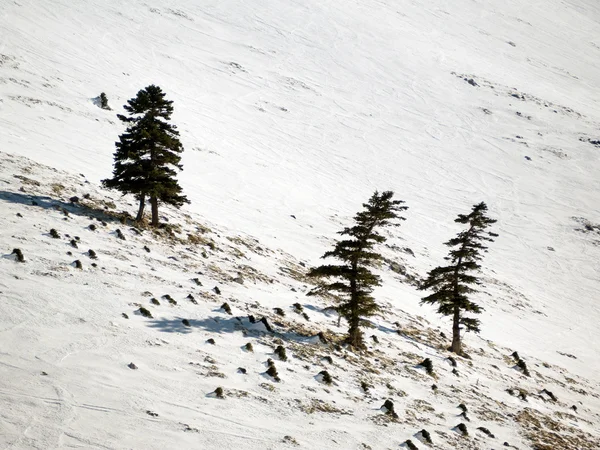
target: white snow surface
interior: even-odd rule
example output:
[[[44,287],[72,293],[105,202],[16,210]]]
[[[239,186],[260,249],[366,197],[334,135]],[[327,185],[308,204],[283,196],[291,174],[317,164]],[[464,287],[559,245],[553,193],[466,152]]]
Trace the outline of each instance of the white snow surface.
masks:
[[[600,139],[600,4],[593,0],[498,1],[430,0],[127,1],[1,0],[0,9],[0,449],[94,448],[105,449],[401,448],[408,438],[423,449],[421,429],[431,432],[434,448],[499,449],[505,441],[519,450],[535,446],[519,414],[532,409],[561,423],[561,437],[585,433],[588,444],[566,448],[597,448],[600,444],[600,148],[587,141]],[[300,275],[331,247],[336,236],[375,190],[391,190],[410,207],[400,228],[389,230],[384,256],[417,277],[443,262],[445,243],[461,229],[452,220],[478,202],[487,202],[498,236],[483,259],[483,291],[475,296],[484,308],[481,334],[464,337],[473,364],[459,358],[458,377],[453,374],[438,333],[450,334],[449,321],[418,302],[424,293],[385,265],[378,270],[385,284],[374,293],[389,313],[374,320],[372,355],[366,358],[319,343],[315,334],[342,335],[336,317],[323,312],[328,300],[304,295],[312,286]],[[140,235],[100,211],[135,211],[135,200],[100,188],[99,181],[111,175],[115,139],[125,129],[116,116],[128,99],[148,84],[158,84],[174,102],[173,123],[178,126],[185,149],[180,182],[192,203],[179,210],[161,208],[165,222],[181,226],[174,240],[145,231]],[[387,398],[393,399],[399,420],[390,422],[379,408]],[[534,376],[522,376],[509,355],[517,350]],[[270,318],[275,334],[249,322],[247,314]],[[434,361],[436,380],[415,364],[428,356]],[[275,360],[281,383],[265,375],[267,358]],[[105,91],[113,111],[100,110],[93,99]],[[288,351],[288,361],[279,361],[272,351],[280,342]],[[527,403],[505,391],[514,387],[530,392]],[[318,373],[326,368],[334,378],[334,386],[324,385]],[[558,396],[557,404],[535,395],[544,388]],[[469,437],[461,437],[453,429],[461,421],[469,427]],[[469,405],[469,423],[459,416],[458,403]],[[153,311],[153,320],[134,313],[142,305]],[[292,304],[301,303],[311,322],[294,312]],[[22,249],[27,263],[14,261],[13,247]],[[201,243],[183,242],[189,232],[202,236]],[[225,389],[224,400],[210,395],[218,385]],[[475,430],[481,425],[494,433],[494,440]],[[81,238],[77,250],[68,244],[75,235]],[[49,237],[51,227],[61,233],[59,240]],[[97,262],[87,256],[88,248],[97,251]],[[234,316],[219,308],[227,300]],[[366,394],[360,381],[373,385]],[[83,203],[68,203],[75,194]],[[242,348],[252,341],[254,353]],[[242,272],[243,284],[232,281]],[[165,293],[178,302],[170,306]],[[193,293],[197,306],[185,298]],[[272,311],[282,307],[283,319]]]

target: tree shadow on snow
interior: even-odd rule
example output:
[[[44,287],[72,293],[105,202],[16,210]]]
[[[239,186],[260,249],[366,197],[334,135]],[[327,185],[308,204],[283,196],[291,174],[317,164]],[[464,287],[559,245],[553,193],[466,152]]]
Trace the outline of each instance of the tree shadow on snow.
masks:
[[[115,213],[111,213],[99,208],[92,207],[78,203],[66,202],[47,196],[34,195],[0,190],[0,201],[4,201],[12,203],[25,205],[31,207],[35,207],[48,210],[53,209],[59,211],[66,211],[70,214],[85,217],[91,217],[108,222],[112,222],[120,220]]]
[[[162,332],[177,333],[191,333],[196,329],[200,329],[218,334],[227,333],[232,333],[244,329],[237,317],[218,317],[214,316],[203,319],[188,319],[189,326],[183,324],[183,318],[175,318],[171,319],[163,318],[157,318],[149,321],[149,326]]]
[[[189,326],[183,323],[184,318],[157,318],[149,320],[149,327],[156,329],[162,332],[187,334],[199,329],[207,332],[218,334],[241,332],[245,331],[248,336],[272,335],[286,341],[292,341],[300,343],[319,343],[319,336],[308,336],[293,332],[283,330],[275,325],[271,324],[273,331],[268,331],[264,324],[258,320],[254,323],[251,322],[248,316],[229,316],[225,317],[221,316],[213,316],[202,319],[187,319]]]

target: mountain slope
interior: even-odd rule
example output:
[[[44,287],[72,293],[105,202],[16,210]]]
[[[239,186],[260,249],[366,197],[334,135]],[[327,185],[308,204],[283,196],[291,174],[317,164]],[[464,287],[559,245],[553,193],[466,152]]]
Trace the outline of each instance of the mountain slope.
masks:
[[[11,405],[3,419],[5,443],[16,448],[106,445],[110,448],[160,448],[179,441],[184,448],[198,446],[197,436],[181,432],[177,420],[193,421],[182,410],[192,407],[183,386],[197,380],[189,372],[170,378],[179,388],[165,386],[166,372],[153,366],[166,356],[172,368],[197,361],[192,350],[217,330],[207,325],[221,299],[181,312],[200,322],[185,334],[177,310],[153,327],[137,317],[113,329],[128,304],[148,302],[141,292],[163,295],[163,283],[177,288],[179,304],[189,292],[191,275],[182,273],[184,248],[162,243],[159,256],[143,254],[142,243],[154,249],[154,238],[131,236],[135,243],[115,241],[114,235],[91,235],[89,245],[102,248],[112,268],[87,276],[69,267],[67,243],[47,240],[48,229],[80,236],[88,220],[77,214],[67,222],[51,208],[31,207],[29,195],[48,196],[42,207],[94,189],[93,198],[116,202],[119,210],[135,208],[93,186],[110,174],[114,142],[123,129],[114,114],[142,87],[156,82],[175,103],[174,123],[178,125],[185,148],[181,182],[193,205],[165,215],[192,233],[197,222],[274,252],[260,255],[236,245],[250,259],[241,263],[217,260],[201,292],[255,269],[264,276],[231,292],[243,316],[256,300],[269,306],[261,314],[298,302],[322,309],[326,301],[304,299],[305,285],[288,277],[315,263],[373,190],[393,189],[409,206],[408,219],[391,238],[387,257],[419,276],[440,262],[446,251],[442,244],[457,232],[453,219],[481,200],[487,203],[500,235],[483,262],[488,294],[478,296],[485,308],[481,337],[467,336],[467,346],[484,349],[487,341],[530,358],[568,369],[573,379],[596,386],[600,367],[598,319],[600,194],[598,149],[587,140],[598,139],[599,103],[600,7],[593,1],[499,2],[401,2],[269,2],[258,5],[241,2],[148,2],[13,2],[4,6],[0,20],[0,127],[2,175],[2,290],[11,302],[2,308],[3,361],[3,404]],[[260,408],[255,421],[243,420],[256,405],[228,401],[201,403],[212,413],[230,407],[228,414],[204,418],[203,447],[249,438],[245,446],[275,446],[286,433],[312,449],[326,436],[346,449],[364,442],[375,448],[392,447],[410,437],[415,426],[401,425],[402,436],[392,443],[371,422],[339,416],[302,440],[307,418],[294,408],[288,412],[277,398],[275,410]],[[378,326],[388,329],[425,317],[418,327],[447,330],[449,324],[418,303],[420,293],[403,277],[382,268],[385,284],[375,295],[393,311]],[[239,331],[224,333],[227,382],[231,382],[240,357],[261,365],[272,348],[252,357],[238,351],[245,342]],[[122,365],[141,359],[156,371],[143,395],[128,399],[138,377],[119,388],[117,380],[134,373]],[[159,415],[173,421],[163,438],[148,430],[157,424],[142,410],[157,401],[167,410]],[[103,405],[122,412],[81,418],[84,402],[101,395],[110,400]],[[144,342],[162,338],[168,329],[178,351],[147,353]],[[62,382],[40,382],[36,356],[65,374]],[[338,333],[334,318],[315,313],[313,334],[328,328]],[[507,425],[505,439],[522,447],[529,445],[521,430]],[[32,260],[20,267],[7,254],[19,246]],[[294,399],[308,372],[285,388],[282,397]],[[237,420],[229,438],[212,436],[208,429],[228,429],[227,416]],[[369,415],[362,401],[343,404],[359,419]],[[187,388],[190,396],[203,396],[219,381]],[[451,427],[447,401],[435,429],[447,430]],[[113,111],[100,110],[92,99],[105,91]],[[393,341],[393,357],[409,351],[403,339]],[[381,383],[371,408],[378,408],[387,394]],[[69,366],[70,354],[80,354],[86,369]],[[68,333],[81,317],[87,322],[80,335]],[[166,399],[178,394],[177,411],[167,409]],[[204,274],[205,257],[189,256]],[[423,378],[420,387],[428,388],[410,401],[432,395]],[[504,392],[513,373],[492,391]],[[85,174],[91,185],[79,186],[78,173]],[[259,374],[244,386],[258,389]],[[68,172],[57,175],[35,162]],[[13,175],[39,180],[37,187]],[[592,407],[584,420],[598,420]],[[27,390],[38,397],[23,403]],[[421,345],[417,356],[425,357],[428,347]],[[393,250],[408,247],[415,256]],[[453,448],[445,437],[437,445]]]

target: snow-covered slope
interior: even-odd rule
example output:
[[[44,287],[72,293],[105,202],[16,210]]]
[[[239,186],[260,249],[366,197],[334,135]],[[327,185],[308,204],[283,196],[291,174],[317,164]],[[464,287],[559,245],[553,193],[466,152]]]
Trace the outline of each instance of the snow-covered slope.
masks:
[[[600,149],[587,141],[600,135],[600,6],[592,0],[529,2],[356,1],[174,2],[4,1],[0,15],[0,242],[4,258],[0,259],[0,403],[0,444],[9,448],[276,448],[294,445],[287,434],[305,448],[395,448],[426,426],[438,448],[496,448],[506,441],[518,448],[533,447],[522,411],[537,410],[567,426],[593,433],[598,421],[600,242]],[[473,368],[459,361],[460,378],[452,376],[438,331],[448,332],[448,323],[417,303],[421,294],[404,277],[382,267],[385,285],[375,294],[392,312],[377,321],[378,351],[369,364],[312,342],[319,331],[343,332],[322,310],[325,300],[304,297],[310,286],[302,278],[303,266],[313,265],[374,189],[392,190],[411,207],[402,226],[391,235],[386,257],[419,276],[442,261],[445,241],[458,231],[452,219],[481,200],[487,203],[500,235],[484,261],[487,293],[477,297],[485,307],[481,336],[466,336],[474,355]],[[97,188],[99,180],[110,175],[115,138],[123,129],[115,116],[125,101],[151,82],[160,85],[174,103],[175,117],[185,148],[181,181],[193,204],[178,212],[164,210],[167,218],[198,238],[184,244],[146,232],[138,236],[116,221],[89,232],[87,215],[134,208],[133,202]],[[469,439],[458,439],[451,429],[460,421],[455,405],[476,401],[468,427],[486,426],[498,437],[493,441],[473,430]],[[289,362],[276,362],[283,382],[276,384],[262,375],[277,343],[279,338],[290,354]],[[561,404],[518,400],[505,389],[552,390]],[[433,358],[439,374],[437,395],[430,391],[431,379],[413,366],[425,357]],[[519,375],[508,355],[516,349],[536,370],[533,380]],[[401,420],[382,428],[379,406],[392,397]],[[247,322],[248,313],[281,321],[274,336]],[[326,389],[313,377],[333,358],[332,374],[339,385]],[[145,291],[161,301],[152,320],[131,314],[150,301]],[[114,111],[100,110],[91,99],[105,91]],[[89,208],[69,205],[69,197],[91,195]],[[15,246],[23,250],[28,263],[18,265],[9,254]],[[204,397],[219,385],[229,394],[225,400]],[[100,255],[95,269],[82,253],[90,247]],[[241,322],[216,309],[227,300]],[[305,306],[310,323],[290,308],[296,301]],[[64,234],[81,237],[80,249],[70,249]],[[336,407],[340,412],[307,412],[317,404]],[[375,386],[365,395],[359,384],[365,379]],[[254,354],[240,349],[248,340],[255,343]],[[125,242],[113,236],[119,226],[127,233]],[[63,236],[59,241],[46,236],[52,227]],[[82,272],[69,265],[77,258],[85,264]],[[287,317],[276,319],[274,307],[283,308]],[[169,294],[179,303],[171,308],[163,295]],[[413,329],[432,330],[415,339]],[[70,209],[67,218],[53,206]],[[199,305],[184,299],[193,292]],[[231,281],[242,273],[244,285]],[[568,408],[579,401],[577,414]]]

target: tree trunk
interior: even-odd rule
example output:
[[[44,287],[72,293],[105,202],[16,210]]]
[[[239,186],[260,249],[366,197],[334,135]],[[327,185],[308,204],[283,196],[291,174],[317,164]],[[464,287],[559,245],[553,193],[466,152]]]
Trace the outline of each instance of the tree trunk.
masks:
[[[357,266],[357,262],[352,262],[352,270],[350,282],[350,314],[349,321],[348,340],[351,346],[355,348],[361,348],[362,344],[361,334],[359,326],[360,322],[360,318],[358,312],[358,289],[356,280]]]
[[[356,349],[360,349],[363,348],[362,335],[359,325],[360,318],[355,314],[353,314],[351,319],[348,333],[349,335],[349,341],[350,345]]]
[[[145,197],[146,197],[144,193],[142,193],[141,195],[140,193],[139,208],[138,213],[136,217],[136,221],[138,222],[142,221],[144,213],[145,205]]]
[[[155,227],[158,227],[159,223],[158,208],[158,200],[156,196],[151,196],[150,200],[151,204],[152,216],[152,220],[151,225]]]
[[[460,311],[458,305],[454,305],[453,324],[453,338],[452,342],[451,351],[455,353],[460,355],[462,351],[461,349],[460,326]]]

